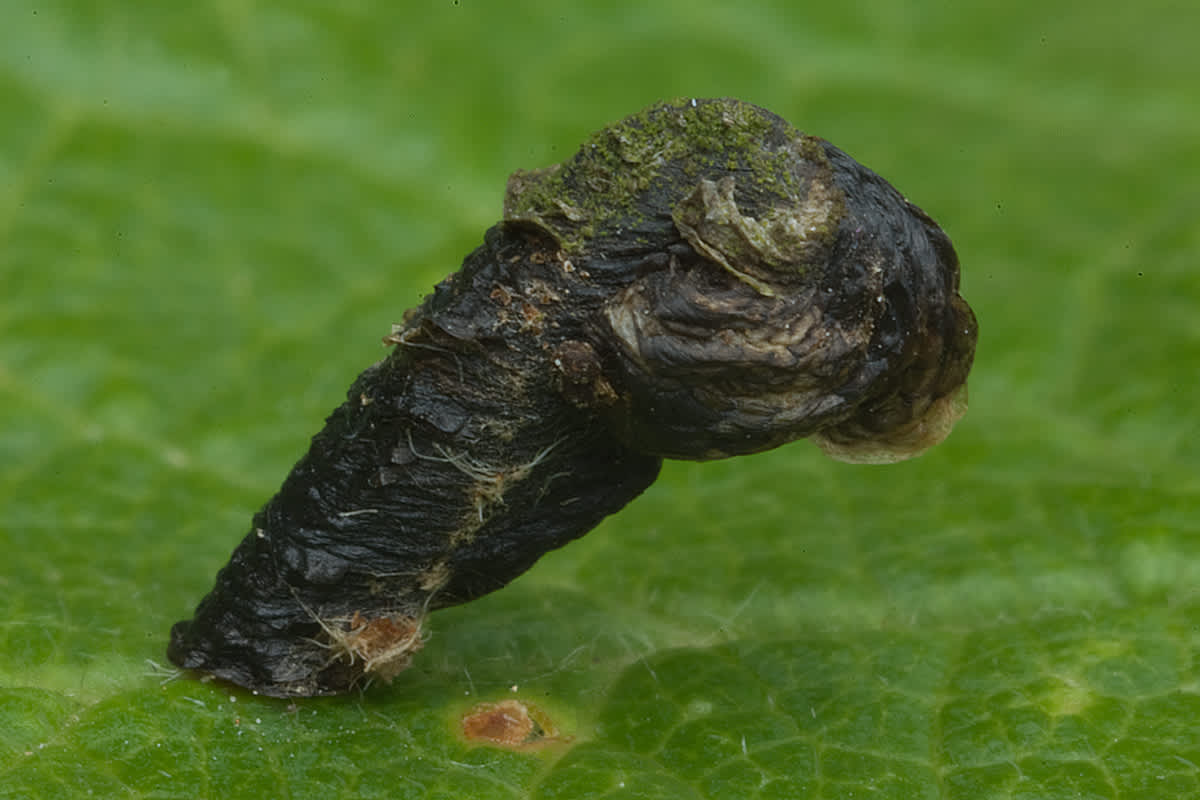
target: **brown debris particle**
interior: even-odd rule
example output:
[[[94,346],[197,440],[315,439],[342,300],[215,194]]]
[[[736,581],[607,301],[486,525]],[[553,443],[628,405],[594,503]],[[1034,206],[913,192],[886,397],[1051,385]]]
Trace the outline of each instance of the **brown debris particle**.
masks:
[[[420,620],[403,615],[368,618],[356,611],[348,622],[345,629],[319,621],[331,640],[330,646],[337,657],[352,665],[360,665],[362,673],[378,677],[389,682],[409,665],[412,654],[421,649],[424,643]]]
[[[473,707],[462,719],[462,731],[465,738],[472,743],[489,744],[512,749],[533,749],[562,740],[550,719],[540,709],[519,700],[509,699],[494,703],[480,703]]]
[[[617,400],[617,394],[603,373],[603,368],[598,355],[590,344],[581,341],[567,340],[554,349],[552,362],[560,375],[560,388],[565,398],[579,408],[610,406]]]
[[[520,323],[520,327],[523,332],[531,332],[535,334],[540,334],[543,329],[544,314],[528,301],[522,301],[520,311],[522,319]]]
[[[501,285],[496,285],[488,296],[500,306],[506,307],[511,303],[512,299],[511,292],[505,287]]]
[[[545,281],[540,279],[533,279],[529,281],[526,293],[530,300],[540,305],[549,305],[557,302],[561,302],[562,297],[558,291]]]

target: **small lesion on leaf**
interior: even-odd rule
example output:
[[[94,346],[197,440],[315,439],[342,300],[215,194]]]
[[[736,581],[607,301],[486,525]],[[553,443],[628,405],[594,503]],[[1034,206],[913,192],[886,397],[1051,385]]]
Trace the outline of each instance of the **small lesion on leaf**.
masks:
[[[469,743],[495,746],[513,750],[530,750],[570,741],[571,737],[562,736],[553,721],[545,712],[533,705],[517,699],[508,699],[498,702],[485,702],[475,705],[461,719],[461,733]]]

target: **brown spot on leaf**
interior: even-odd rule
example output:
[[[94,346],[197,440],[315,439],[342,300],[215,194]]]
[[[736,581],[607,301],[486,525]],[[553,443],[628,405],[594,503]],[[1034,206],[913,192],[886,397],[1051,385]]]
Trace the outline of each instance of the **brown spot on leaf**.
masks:
[[[462,718],[462,731],[465,738],[471,743],[488,744],[511,749],[534,749],[554,742],[563,741],[556,727],[546,714],[532,705],[516,699],[509,699],[496,703],[479,703]]]

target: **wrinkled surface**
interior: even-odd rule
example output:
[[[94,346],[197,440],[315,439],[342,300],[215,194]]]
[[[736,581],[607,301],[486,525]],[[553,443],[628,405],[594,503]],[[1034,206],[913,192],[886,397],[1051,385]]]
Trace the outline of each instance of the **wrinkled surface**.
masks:
[[[267,694],[306,695],[343,692],[361,678],[369,663],[336,647],[354,617],[420,620],[428,611],[464,602],[503,586],[548,551],[580,535],[641,492],[658,475],[659,458],[631,451],[606,434],[598,420],[560,398],[561,374],[543,345],[553,317],[558,339],[580,327],[561,313],[546,278],[561,269],[548,238],[496,229],[456,274],[439,286],[396,339],[394,355],[364,372],[271,502],[255,516],[254,527],[217,578],[217,587],[199,607],[195,619],[173,628],[171,659]],[[406,664],[412,647],[396,651],[395,660]]]
[[[170,659],[267,694],[308,695],[344,692],[371,677],[393,677],[420,647],[424,614],[495,590],[636,497],[657,476],[661,458],[712,459],[764,450],[814,434],[830,454],[846,459],[887,461],[915,455],[944,437],[963,408],[962,393],[977,334],[970,310],[958,295],[958,262],[950,242],[930,219],[874,174],[825,141],[802,135],[771,113],[731,99],[659,105],[598,132],[573,159],[556,168],[514,175],[505,202],[505,220],[387,339],[394,353],[362,374],[280,490],[261,512],[192,620],[174,626]]]

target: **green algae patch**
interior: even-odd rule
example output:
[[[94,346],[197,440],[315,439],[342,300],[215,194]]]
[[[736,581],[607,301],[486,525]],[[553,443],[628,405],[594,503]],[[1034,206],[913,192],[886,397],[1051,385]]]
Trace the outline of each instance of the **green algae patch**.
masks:
[[[830,164],[819,139],[802,134],[780,118],[752,104],[730,99],[684,99],[655,105],[592,134],[570,161],[537,170],[519,170],[510,177],[503,206],[506,222],[532,222],[552,233],[567,254],[578,253],[586,240],[615,238],[654,224],[653,216],[664,192],[687,197],[700,182],[734,174],[740,203],[767,212],[774,206],[804,202],[816,177],[829,174]],[[836,229],[837,215],[824,227]]]

